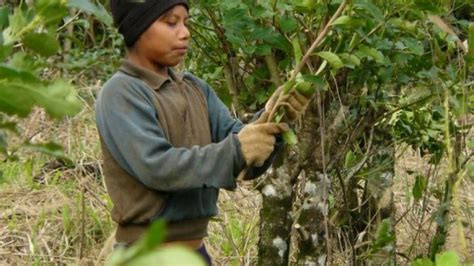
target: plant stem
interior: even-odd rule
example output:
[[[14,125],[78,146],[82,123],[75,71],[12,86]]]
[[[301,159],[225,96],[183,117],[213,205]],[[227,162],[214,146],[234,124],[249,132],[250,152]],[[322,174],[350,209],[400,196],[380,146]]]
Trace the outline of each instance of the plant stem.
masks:
[[[337,10],[331,18],[326,24],[321,32],[305,54],[300,62],[291,73],[292,73],[290,79],[286,82],[291,84],[295,81],[297,76],[305,65],[309,59],[316,48],[320,45],[322,41],[326,36],[332,24],[341,14],[347,5],[347,1],[343,1]],[[270,112],[267,122],[270,122],[274,120],[274,117],[278,109],[282,104],[284,94],[282,88],[283,84],[276,92],[278,96],[278,98],[275,104]]]
[[[309,49],[305,54],[300,62],[292,72],[291,76],[287,83],[291,83],[295,81],[297,75],[302,69],[307,62],[314,51],[320,44],[324,38],[327,34],[332,24],[340,15],[343,11],[347,5],[347,0],[344,0],[331,18],[326,24],[321,32],[313,43]],[[283,88],[286,83],[279,87],[271,97],[278,97],[277,100],[271,110],[266,122],[270,122],[274,120],[274,117],[277,111],[280,106],[284,105],[283,101],[285,93],[283,93]],[[246,167],[248,168],[243,169],[236,180],[242,181],[247,173],[250,167]]]

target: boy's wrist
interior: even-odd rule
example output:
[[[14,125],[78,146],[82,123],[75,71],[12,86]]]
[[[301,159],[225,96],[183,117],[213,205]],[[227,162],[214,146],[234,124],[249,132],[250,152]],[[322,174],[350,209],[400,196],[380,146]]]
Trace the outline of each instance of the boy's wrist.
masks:
[[[234,165],[233,174],[236,178],[239,174],[246,166],[245,158],[241,149],[241,144],[239,139],[236,133],[232,133],[231,136],[233,140],[232,141],[234,145],[235,148],[234,153]]]

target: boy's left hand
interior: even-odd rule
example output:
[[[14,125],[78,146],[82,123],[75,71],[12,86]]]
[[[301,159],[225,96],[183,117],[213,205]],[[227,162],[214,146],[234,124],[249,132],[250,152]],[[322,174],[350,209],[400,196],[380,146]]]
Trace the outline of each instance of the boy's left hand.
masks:
[[[284,96],[285,109],[285,113],[290,122],[294,122],[297,119],[303,114],[310,102],[311,98],[304,95],[295,90],[292,91],[292,92],[287,95]]]
[[[282,104],[284,107],[287,120],[286,122],[293,122],[300,117],[307,107],[311,101],[312,95],[308,96],[302,94],[295,90],[287,95],[283,96],[283,100]],[[267,102],[265,107],[265,111],[269,113],[273,108],[276,103],[278,97],[282,91],[283,87],[280,87],[272,96]]]

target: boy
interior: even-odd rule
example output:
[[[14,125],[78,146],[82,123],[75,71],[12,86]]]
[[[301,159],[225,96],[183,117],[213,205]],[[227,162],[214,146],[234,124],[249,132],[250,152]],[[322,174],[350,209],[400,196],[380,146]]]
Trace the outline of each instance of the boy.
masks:
[[[241,122],[232,118],[225,106],[206,83],[190,74],[179,75],[171,69],[184,59],[191,38],[187,27],[188,15],[188,5],[186,0],[129,1],[123,0],[110,0],[114,20],[127,45],[127,56],[118,72],[105,84],[96,102],[96,116],[103,154],[105,178],[108,192],[114,204],[112,215],[114,221],[118,223],[116,238],[118,245],[127,246],[135,242],[154,220],[161,218],[167,221],[167,242],[179,242],[200,252],[210,265],[211,261],[203,245],[203,239],[206,235],[209,218],[217,214],[216,202],[220,188],[232,190],[237,186],[235,178],[247,166],[256,165],[246,174],[246,179],[256,178],[269,167],[277,136],[287,130],[287,125],[280,123],[252,123],[244,127]],[[287,100],[289,107],[297,118],[308,102],[304,100],[293,98]],[[265,118],[267,112],[263,112],[259,122]]]

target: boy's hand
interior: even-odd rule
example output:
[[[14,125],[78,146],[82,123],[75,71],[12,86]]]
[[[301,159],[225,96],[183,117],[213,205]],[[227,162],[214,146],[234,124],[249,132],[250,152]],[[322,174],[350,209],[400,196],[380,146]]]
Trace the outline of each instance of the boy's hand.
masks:
[[[275,141],[275,135],[282,133],[290,129],[286,123],[265,123],[266,116],[266,112],[259,118],[256,122],[246,125],[237,135],[241,145],[241,150],[247,166],[262,166],[274,150]]]
[[[311,100],[312,94],[307,96],[294,90],[287,95],[283,96],[282,102],[281,102],[284,107],[287,120],[287,122],[293,122],[300,117],[307,107]],[[274,93],[267,102],[265,107],[265,111],[269,113],[273,108],[276,103],[278,96],[282,93],[283,87],[279,87]]]
[[[304,94],[300,93],[296,90],[293,90],[292,92],[285,96],[283,97],[287,97],[284,99],[285,107],[285,113],[290,122],[292,122],[299,118],[306,109],[311,100],[311,96],[305,96]]]

